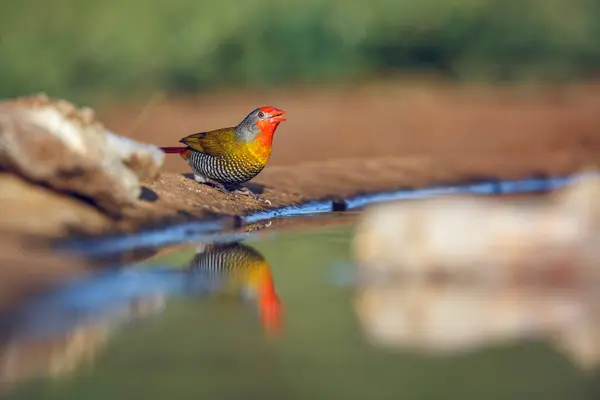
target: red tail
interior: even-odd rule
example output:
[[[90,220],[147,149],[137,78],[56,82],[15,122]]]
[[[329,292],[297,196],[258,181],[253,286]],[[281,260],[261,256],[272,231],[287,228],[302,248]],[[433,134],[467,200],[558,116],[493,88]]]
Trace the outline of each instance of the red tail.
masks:
[[[188,148],[186,147],[160,147],[160,149],[167,153],[181,154],[185,152]]]

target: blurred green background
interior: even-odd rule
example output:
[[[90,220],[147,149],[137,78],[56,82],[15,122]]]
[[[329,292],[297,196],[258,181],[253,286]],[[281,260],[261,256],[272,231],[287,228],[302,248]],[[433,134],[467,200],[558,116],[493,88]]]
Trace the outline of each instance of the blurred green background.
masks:
[[[267,87],[283,84],[326,84],[378,78],[409,72],[428,72],[450,79],[498,82],[530,80],[565,80],[590,78],[600,65],[600,0],[279,0],[194,0],[127,0],[32,0],[12,1],[4,0],[0,17],[0,96],[7,97],[42,91],[75,101],[92,101],[104,96],[123,98],[142,95],[159,90],[173,93],[206,91],[222,88]]]

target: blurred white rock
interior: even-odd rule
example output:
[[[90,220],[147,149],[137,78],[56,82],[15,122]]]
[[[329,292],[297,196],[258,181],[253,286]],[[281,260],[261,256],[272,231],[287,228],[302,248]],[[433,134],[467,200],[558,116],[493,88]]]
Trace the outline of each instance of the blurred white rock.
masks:
[[[595,273],[599,254],[598,237],[600,214],[600,177],[593,174],[583,174],[569,185],[546,196],[523,199],[505,199],[482,196],[453,196],[386,203],[367,208],[360,217],[354,241],[354,253],[360,273],[383,272],[420,277],[438,274],[498,279],[535,276],[568,272]]]

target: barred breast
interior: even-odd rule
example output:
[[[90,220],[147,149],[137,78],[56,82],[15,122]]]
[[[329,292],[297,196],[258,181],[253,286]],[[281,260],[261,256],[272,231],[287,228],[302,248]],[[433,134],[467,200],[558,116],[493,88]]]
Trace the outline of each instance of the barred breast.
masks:
[[[216,157],[200,152],[192,150],[189,158],[188,163],[193,170],[202,176],[223,184],[240,184],[250,180],[260,173],[266,164],[260,162],[248,152],[242,152],[222,157]]]

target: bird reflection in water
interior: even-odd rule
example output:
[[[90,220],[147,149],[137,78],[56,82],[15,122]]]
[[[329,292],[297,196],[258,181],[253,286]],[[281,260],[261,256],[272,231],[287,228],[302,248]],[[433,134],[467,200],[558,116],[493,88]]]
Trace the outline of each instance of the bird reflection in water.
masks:
[[[115,327],[121,324],[159,314],[167,307],[167,298],[175,296],[197,296],[211,298],[222,296],[256,302],[262,324],[268,334],[277,334],[282,326],[282,305],[276,293],[269,264],[258,251],[241,243],[199,245],[191,260],[181,269],[158,265],[152,267],[128,268],[96,272],[58,287],[51,291],[32,298],[8,316],[3,317],[0,321],[0,387],[38,376],[65,376],[91,362],[108,341]]]
[[[268,333],[273,334],[279,332],[282,324],[282,305],[276,293],[270,267],[263,255],[253,248],[241,243],[226,243],[224,244],[202,244],[197,247],[197,252],[189,264],[188,271],[188,290],[195,291],[199,289],[195,284],[200,284],[200,288],[208,288],[211,293],[229,297],[234,296],[239,296],[244,299],[256,299],[261,321],[264,328]]]

